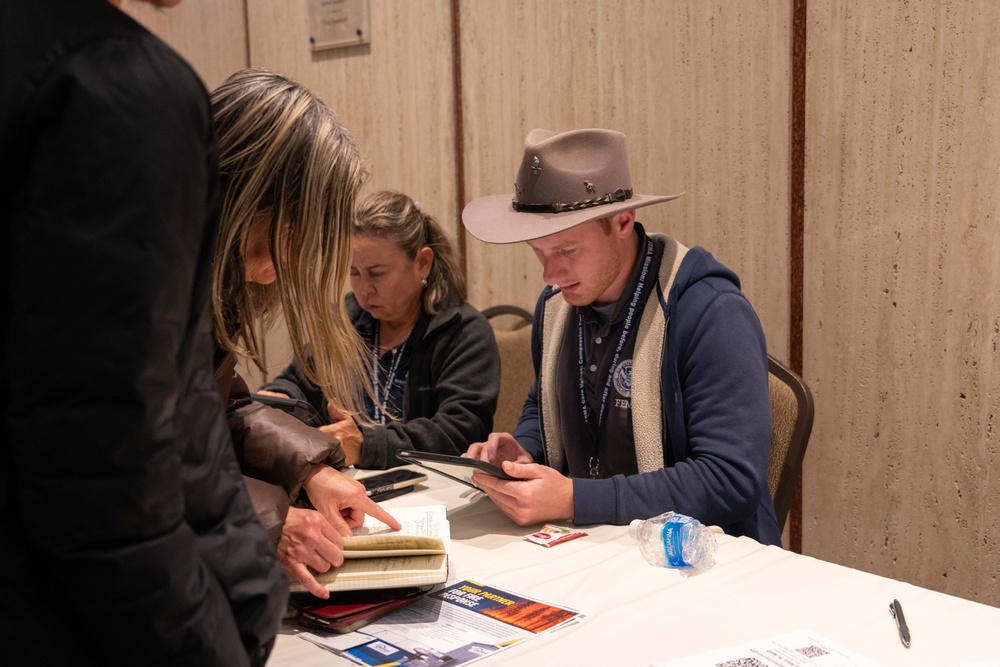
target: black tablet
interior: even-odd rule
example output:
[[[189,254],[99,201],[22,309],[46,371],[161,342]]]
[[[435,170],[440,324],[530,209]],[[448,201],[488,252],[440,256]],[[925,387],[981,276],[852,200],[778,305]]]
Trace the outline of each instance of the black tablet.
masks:
[[[437,453],[408,450],[403,450],[395,453],[401,462],[415,464],[469,486],[478,489],[471,481],[473,472],[478,471],[504,480],[521,481],[520,479],[510,476],[499,467],[484,461],[472,458]]]

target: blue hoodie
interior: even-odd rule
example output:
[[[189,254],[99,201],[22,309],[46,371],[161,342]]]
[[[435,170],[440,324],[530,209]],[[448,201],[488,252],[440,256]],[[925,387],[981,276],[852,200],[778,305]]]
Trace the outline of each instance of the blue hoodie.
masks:
[[[644,307],[659,307],[668,319],[661,375],[664,468],[650,472],[599,479],[574,478],[574,522],[579,525],[605,523],[622,525],[672,510],[721,527],[727,534],[748,536],[766,544],[780,545],[780,536],[767,483],[771,430],[766,342],[758,317],[740,290],[739,278],[700,247],[689,249],[665,295],[660,285],[651,293]],[[540,404],[535,379],[513,437],[539,462],[546,460],[539,419]],[[536,377],[540,367],[546,302],[559,291],[546,286],[537,304],[531,341]],[[665,241],[652,237],[661,248]]]

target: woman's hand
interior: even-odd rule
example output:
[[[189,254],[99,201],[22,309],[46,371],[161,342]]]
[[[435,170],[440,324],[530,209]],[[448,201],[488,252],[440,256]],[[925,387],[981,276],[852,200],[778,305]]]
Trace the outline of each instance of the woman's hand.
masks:
[[[360,461],[363,442],[363,436],[356,424],[350,416],[341,412],[332,403],[327,406],[329,413],[334,422],[330,425],[325,425],[317,427],[323,432],[339,441],[346,457],[345,465],[350,466],[357,465]]]
[[[361,526],[367,513],[386,524],[395,531],[402,527],[390,514],[367,496],[365,488],[361,483],[324,464],[315,466],[306,479],[303,486],[313,506],[323,514],[341,535],[351,535],[351,528]]]
[[[329,598],[329,593],[315,578],[308,568],[318,572],[326,572],[332,567],[339,567],[344,561],[342,549],[343,543],[341,536],[326,518],[318,511],[290,507],[277,548],[278,556],[282,565],[296,577],[311,594],[324,599]]]

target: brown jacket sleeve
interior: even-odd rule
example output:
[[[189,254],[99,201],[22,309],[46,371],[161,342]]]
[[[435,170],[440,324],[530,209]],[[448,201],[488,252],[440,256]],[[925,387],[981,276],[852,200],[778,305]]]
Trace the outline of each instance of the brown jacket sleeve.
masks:
[[[289,508],[289,498],[283,488],[249,477],[244,476],[243,481],[258,519],[274,543],[278,543]]]
[[[227,354],[225,360],[216,366],[216,380],[227,405],[227,418],[235,451],[244,475],[283,488],[292,503],[298,498],[303,482],[316,465],[325,463],[340,470],[345,464],[345,454],[337,440],[283,412],[252,400],[246,383],[235,370],[235,357]]]

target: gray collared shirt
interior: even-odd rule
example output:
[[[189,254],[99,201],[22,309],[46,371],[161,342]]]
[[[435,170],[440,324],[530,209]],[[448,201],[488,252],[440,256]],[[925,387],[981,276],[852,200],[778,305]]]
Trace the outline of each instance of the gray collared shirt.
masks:
[[[649,278],[636,311],[629,337],[615,366],[611,368],[643,261],[647,235],[637,224],[640,249],[627,287],[617,302],[606,307],[583,306],[574,308],[565,327],[558,362],[558,391],[563,439],[569,476],[590,478],[590,461],[594,453],[594,434],[597,438],[596,458],[600,461],[598,478],[606,478],[618,474],[630,475],[638,472],[634,443],[631,408],[631,367],[636,334],[643,307],[650,296],[656,304],[656,274],[664,250],[655,242]],[[584,378],[585,395],[590,415],[589,423],[583,416],[580,402],[578,344],[580,314],[583,320]],[[600,428],[596,424],[601,411],[601,399],[609,374],[613,375]]]

